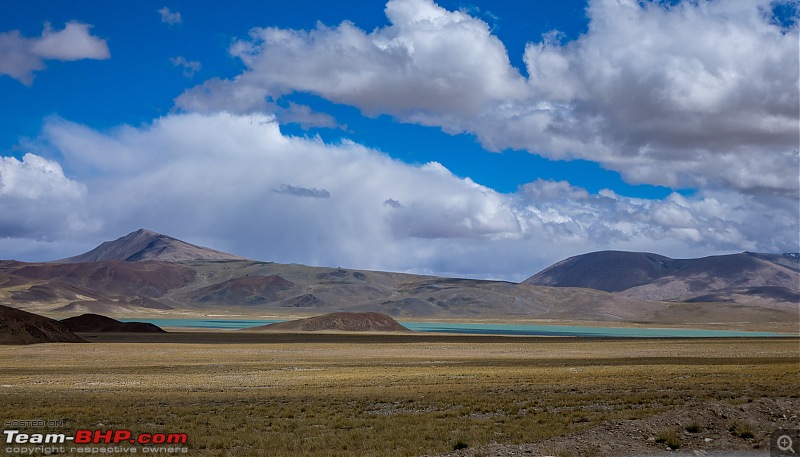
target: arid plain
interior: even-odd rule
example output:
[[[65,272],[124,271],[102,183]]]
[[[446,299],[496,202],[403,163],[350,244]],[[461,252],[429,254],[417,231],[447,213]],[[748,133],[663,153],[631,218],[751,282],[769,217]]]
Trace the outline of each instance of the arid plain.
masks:
[[[0,347],[0,401],[6,418],[65,420],[61,433],[81,429],[128,429],[152,433],[187,433],[189,455],[298,456],[411,456],[458,452],[465,455],[549,455],[639,455],[665,452],[671,444],[679,451],[749,450],[768,453],[769,436],[775,428],[795,426],[800,408],[800,358],[797,338],[616,340],[565,338],[422,335],[271,334],[238,332],[178,333],[157,336],[112,334],[84,335],[92,344],[46,344]],[[585,439],[602,431],[602,439]]]

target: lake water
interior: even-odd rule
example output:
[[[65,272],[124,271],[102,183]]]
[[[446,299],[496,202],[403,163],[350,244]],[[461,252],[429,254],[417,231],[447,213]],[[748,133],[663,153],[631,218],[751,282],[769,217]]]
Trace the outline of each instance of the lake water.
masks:
[[[413,331],[438,333],[534,336],[614,337],[632,338],[685,337],[707,338],[712,337],[765,337],[790,336],[782,333],[717,330],[658,328],[591,327],[583,326],[532,325],[518,324],[474,323],[411,322],[399,322]],[[161,327],[173,327],[191,329],[224,329],[235,330],[264,325],[283,321],[281,320],[240,320],[218,319],[121,319],[125,321],[139,321],[149,322]]]

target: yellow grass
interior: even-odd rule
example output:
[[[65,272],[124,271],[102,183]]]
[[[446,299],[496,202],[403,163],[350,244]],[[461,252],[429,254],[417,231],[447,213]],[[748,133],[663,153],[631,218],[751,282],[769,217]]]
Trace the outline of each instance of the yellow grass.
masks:
[[[133,343],[61,344],[0,347],[0,402],[3,419],[66,419],[65,433],[78,428],[127,428],[137,433],[186,432],[191,455],[241,455],[264,456],[413,455],[449,451],[460,445],[475,446],[484,443],[523,443],[572,432],[607,420],[644,417],[699,399],[723,399],[736,403],[763,396],[785,396],[800,391],[798,339],[769,340],[597,341],[551,339],[520,341],[511,338],[506,342],[386,342],[338,343],[206,344]]]

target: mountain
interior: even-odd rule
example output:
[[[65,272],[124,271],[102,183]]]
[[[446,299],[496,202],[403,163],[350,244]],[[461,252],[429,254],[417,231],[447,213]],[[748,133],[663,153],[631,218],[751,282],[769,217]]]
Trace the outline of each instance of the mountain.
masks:
[[[373,312],[354,313],[350,312],[338,312],[324,315],[255,327],[246,330],[256,330],[290,332],[296,331],[303,332],[335,331],[354,332],[410,332],[410,330],[400,324],[389,316],[381,313]]]
[[[568,258],[549,267],[524,281],[524,284],[560,287],[581,287],[613,292],[631,298],[691,302],[720,302],[741,303],[765,301],[793,304],[800,303],[800,263],[796,254],[777,255],[746,252],[737,254],[688,259],[675,259],[651,253],[612,251],[601,251]]]
[[[93,333],[102,332],[116,332],[139,333],[167,333],[162,329],[154,324],[143,322],[122,322],[112,318],[96,314],[84,314],[64,319],[60,321],[73,332]]]
[[[0,344],[27,344],[51,342],[85,342],[60,322],[46,317],[9,307],[0,305]]]
[[[508,321],[537,319],[706,326],[719,328],[770,329],[796,332],[800,319],[798,311],[798,258],[748,253],[699,259],[676,260],[654,254],[614,252],[594,253],[562,261],[523,283],[452,278],[253,261],[196,247],[154,232],[139,231],[72,259],[110,257],[129,260],[97,260],[72,263],[0,261],[0,304],[48,315],[69,316],[86,313],[120,316],[157,315],[167,317],[222,315],[261,318],[266,316],[291,319],[336,312],[377,312],[401,319],[500,320]]]
[[[6,302],[13,306],[29,308],[34,306],[36,311],[93,312],[97,313],[124,312],[134,310],[168,310],[173,308],[159,299],[171,291],[193,284],[196,279],[196,271],[179,263],[149,261],[141,262],[107,261],[76,263],[25,263],[13,261],[0,261],[0,303]]]
[[[112,241],[106,241],[94,249],[83,254],[59,260],[60,263],[72,263],[93,262],[111,260],[118,260],[131,262],[152,261],[180,262],[190,260],[246,260],[241,257],[207,248],[193,245],[171,237],[144,229],[140,229],[125,236]]]

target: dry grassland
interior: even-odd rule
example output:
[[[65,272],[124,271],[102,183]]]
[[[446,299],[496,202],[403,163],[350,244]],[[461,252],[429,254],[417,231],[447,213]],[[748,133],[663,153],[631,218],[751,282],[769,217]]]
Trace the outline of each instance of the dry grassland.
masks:
[[[567,339],[498,339],[388,342],[360,339],[356,342],[340,341],[216,344],[127,343],[111,342],[0,347],[0,403],[4,419],[66,419],[65,433],[80,428],[123,428],[138,432],[188,433],[190,455],[251,456],[409,456],[450,451],[459,446],[475,446],[486,443],[525,443],[571,433],[611,420],[642,418],[704,399],[737,404],[763,397],[786,397],[800,392],[800,358],[797,339],[655,340],[598,341]]]

